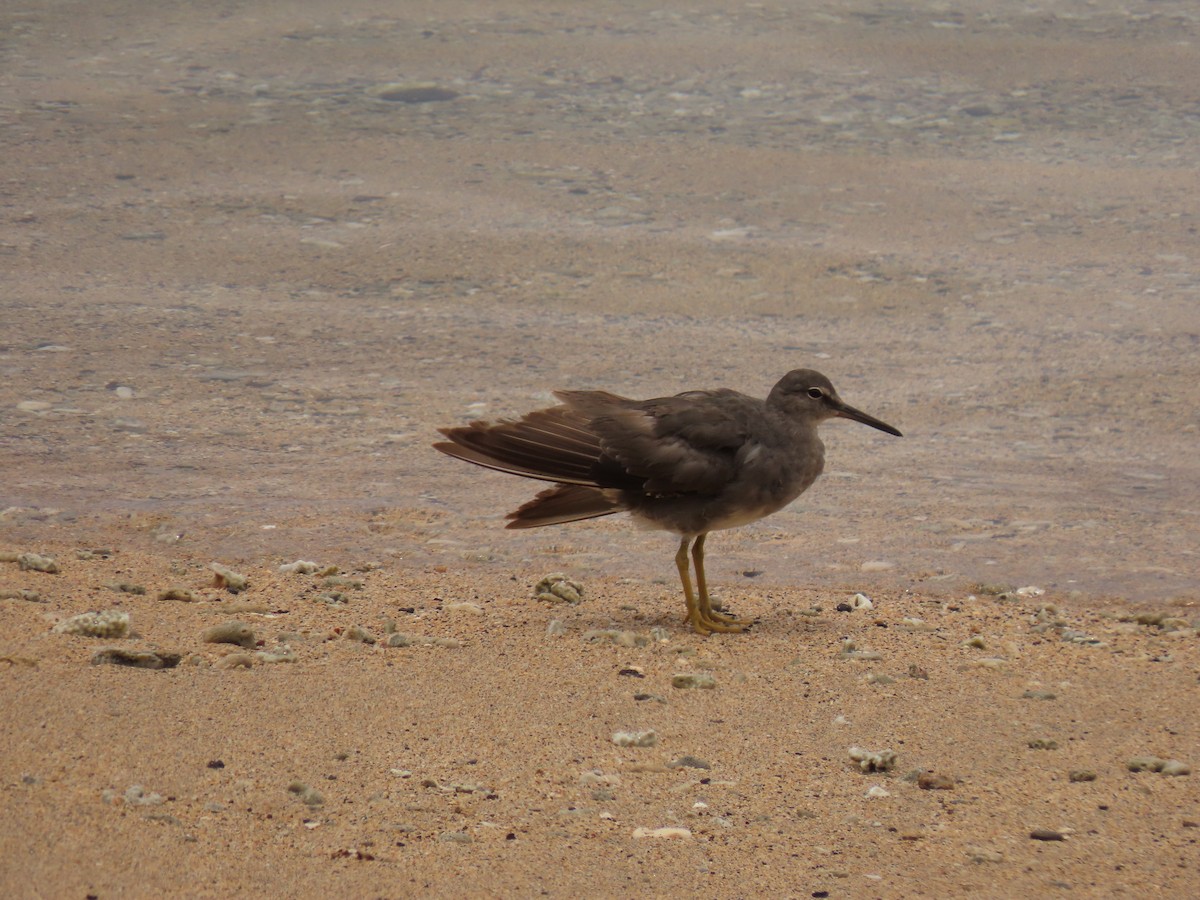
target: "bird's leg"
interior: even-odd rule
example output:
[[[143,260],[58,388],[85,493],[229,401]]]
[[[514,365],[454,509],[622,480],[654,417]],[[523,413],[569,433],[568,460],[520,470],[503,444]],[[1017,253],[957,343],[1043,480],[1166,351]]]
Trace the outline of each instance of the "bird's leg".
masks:
[[[704,545],[707,534],[700,534],[692,545],[692,557],[694,564],[698,592],[697,605],[701,616],[709,630],[730,633],[738,633],[743,631],[753,623],[749,620],[745,620],[713,610],[707,588],[704,566]]]
[[[693,591],[689,571],[688,549],[690,541],[690,537],[684,536],[681,540],[680,546],[675,558],[685,597],[687,612],[685,623],[691,625],[696,632],[707,635],[714,629],[709,628],[700,611],[696,596]]]

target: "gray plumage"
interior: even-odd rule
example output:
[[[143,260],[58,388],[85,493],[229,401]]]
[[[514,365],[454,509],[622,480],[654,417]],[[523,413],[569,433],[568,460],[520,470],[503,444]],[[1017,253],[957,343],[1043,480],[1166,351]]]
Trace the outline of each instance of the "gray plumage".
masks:
[[[843,403],[825,375],[801,368],[784,375],[764,401],[729,389],[691,391],[668,397],[638,401],[602,391],[556,391],[561,405],[529,413],[518,420],[441,429],[448,441],[433,444],[441,452],[478,465],[556,484],[509,514],[509,528],[528,528],[580,520],[627,511],[647,526],[677,533],[682,539],[677,558],[691,622],[699,632],[744,630],[749,623],[712,612],[703,573],[703,538],[708,532],[739,526],[776,512],[802,494],[824,470],[824,447],[817,434],[817,424],[832,417],[851,418],[899,437],[897,429]],[[700,596],[693,596],[685,568],[690,543]]]

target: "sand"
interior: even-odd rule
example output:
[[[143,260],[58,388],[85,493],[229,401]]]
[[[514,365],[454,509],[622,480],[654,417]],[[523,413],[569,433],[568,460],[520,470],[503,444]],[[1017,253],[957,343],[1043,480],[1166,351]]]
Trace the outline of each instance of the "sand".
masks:
[[[2,703],[0,891],[4,896],[528,896],[1194,896],[1200,889],[1198,774],[1199,756],[1197,363],[1197,15],[1187,2],[1159,2],[1140,12],[1106,0],[1044,9],[925,3],[768,5],[260,3],[209,8],[124,1],[0,10],[3,225],[0,235],[0,668]],[[847,401],[901,428],[901,440],[843,421],[826,425],[827,474],[789,510],[709,540],[709,579],[728,607],[760,620],[749,635],[702,638],[684,628],[671,539],[615,519],[525,533],[504,531],[502,518],[536,486],[450,461],[430,449],[437,427],[517,414],[550,402],[553,388],[601,388],[641,398],[718,385],[763,395],[783,372],[804,365],[826,372]],[[96,637],[60,630],[73,615],[127,612],[129,635]],[[583,586],[579,605],[536,600],[534,585],[555,572]],[[253,632],[241,645],[205,641],[208,630],[236,620]],[[888,771],[863,771],[853,748],[896,753]],[[162,669],[92,663],[114,647]],[[213,562],[248,578],[237,594],[214,580]],[[613,734],[654,731],[653,746],[618,746]],[[54,559],[58,573],[20,567],[22,552]],[[674,687],[677,675],[711,675],[712,687]],[[1169,763],[1164,771],[1130,771],[1138,756]],[[294,560],[314,560],[321,572],[281,573]]]

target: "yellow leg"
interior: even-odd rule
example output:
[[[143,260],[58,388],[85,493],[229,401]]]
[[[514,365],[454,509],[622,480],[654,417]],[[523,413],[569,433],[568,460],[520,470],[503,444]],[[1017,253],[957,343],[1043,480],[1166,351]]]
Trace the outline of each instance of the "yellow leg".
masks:
[[[710,629],[706,628],[692,587],[689,571],[688,548],[691,540],[685,535],[681,540],[680,546],[675,559],[685,596],[685,601],[687,609],[686,624],[690,624],[699,634],[710,634]]]
[[[714,630],[737,633],[741,632],[753,624],[752,620],[742,619],[713,610],[707,588],[704,564],[704,546],[706,534],[698,536],[692,547],[692,554],[696,576],[698,591],[698,604],[702,615],[708,622],[728,626]]]
[[[702,534],[697,537],[691,548],[691,554],[695,569],[698,593],[693,592],[688,570],[688,537],[683,538],[676,556],[676,563],[684,589],[688,612],[686,621],[700,634],[721,633],[740,633],[753,623],[716,612],[711,608],[703,562],[704,557],[703,548],[706,535]]]

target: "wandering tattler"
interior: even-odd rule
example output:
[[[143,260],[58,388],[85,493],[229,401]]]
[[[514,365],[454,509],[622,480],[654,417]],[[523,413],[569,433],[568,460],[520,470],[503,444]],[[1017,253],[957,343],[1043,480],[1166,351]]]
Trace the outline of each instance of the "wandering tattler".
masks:
[[[793,501],[813,483],[824,468],[824,447],[816,432],[819,422],[842,416],[900,437],[899,430],[842,402],[827,377],[807,368],[789,372],[775,385],[765,401],[728,389],[691,391],[668,397],[638,401],[602,391],[555,391],[561,405],[528,413],[520,419],[440,429],[449,441],[433,444],[442,453],[488,468],[556,484],[509,514],[509,528],[527,528],[590,519],[628,510],[644,527],[670,531],[681,536],[676,562],[687,605],[687,620],[698,633],[742,632],[753,623],[712,609],[704,572],[704,543],[708,532],[740,526],[774,513]],[[695,592],[689,576],[689,547],[695,570]]]

